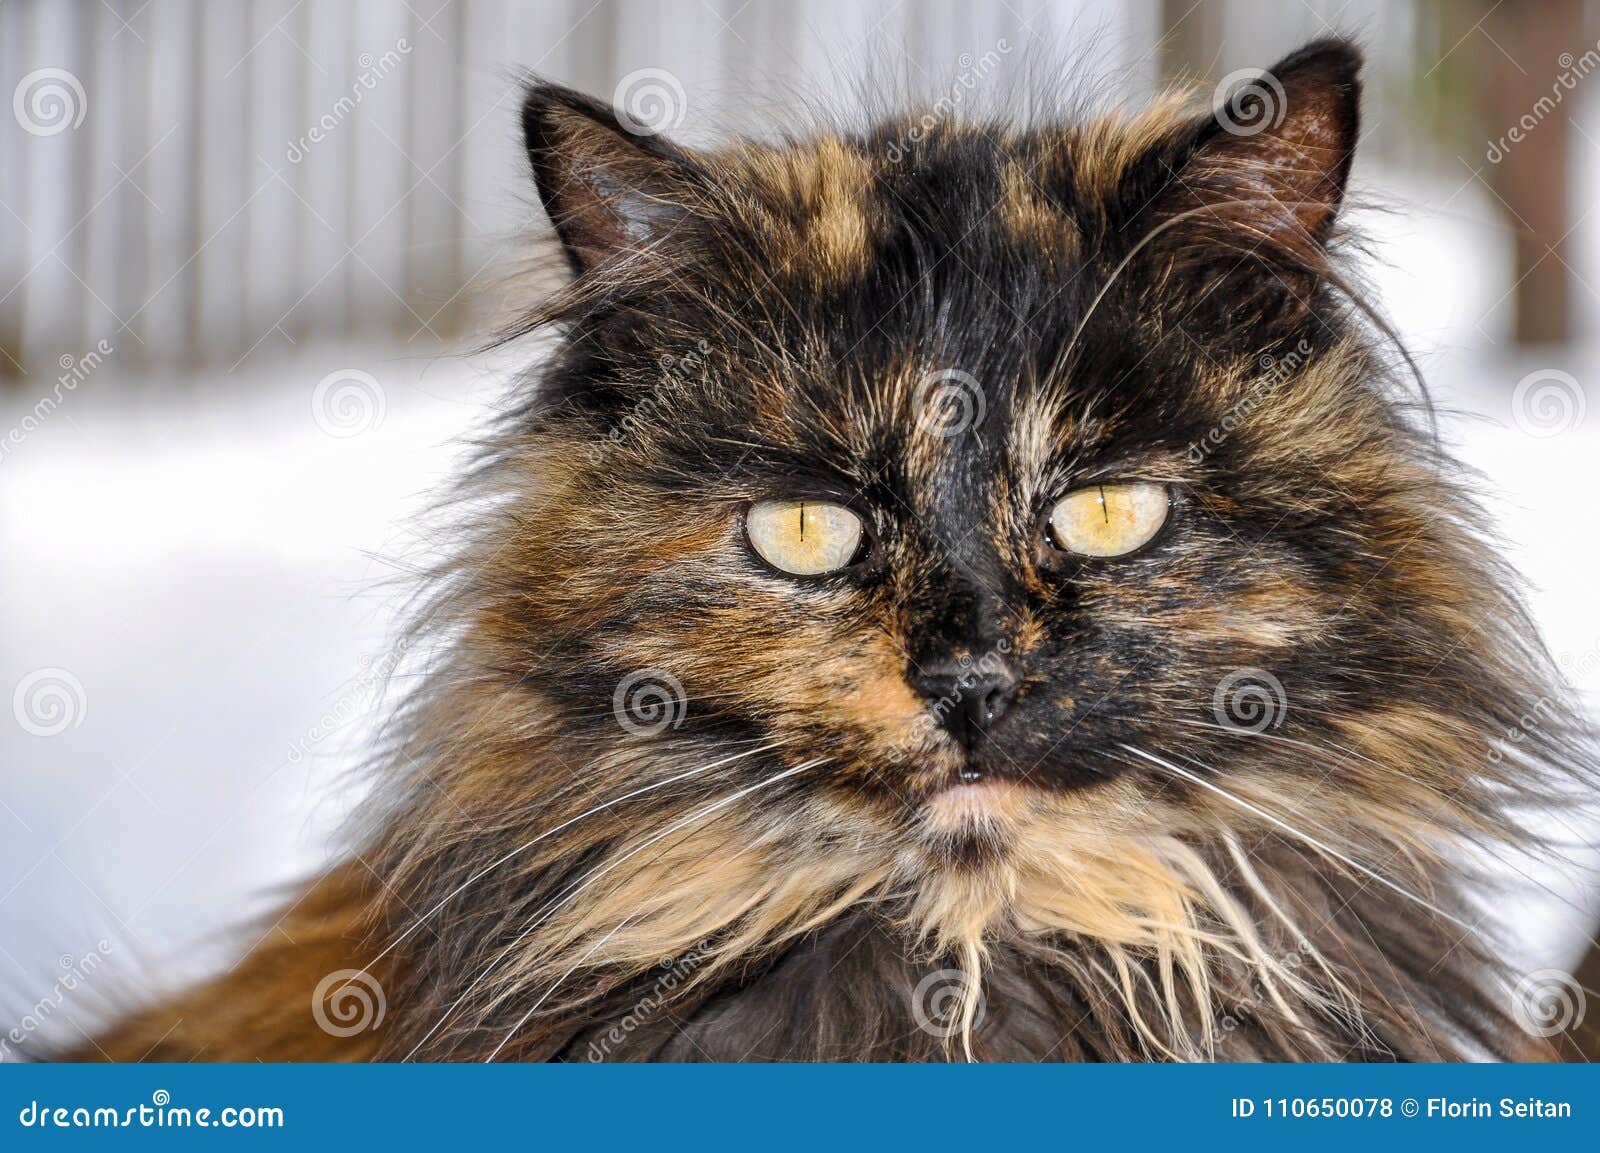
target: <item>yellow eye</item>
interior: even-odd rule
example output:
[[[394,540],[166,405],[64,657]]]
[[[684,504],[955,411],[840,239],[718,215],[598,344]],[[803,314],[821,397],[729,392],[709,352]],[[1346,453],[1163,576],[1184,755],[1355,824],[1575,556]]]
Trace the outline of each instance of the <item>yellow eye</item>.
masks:
[[[861,518],[844,506],[822,501],[774,501],[758,501],[749,508],[746,518],[746,530],[750,544],[761,557],[774,567],[788,573],[805,576],[827,573],[847,567],[858,557],[864,533]]]
[[[1055,545],[1063,550],[1090,557],[1115,557],[1134,551],[1151,540],[1164,524],[1168,516],[1169,498],[1165,486],[1148,481],[1089,486],[1069,493],[1056,502],[1049,515],[1049,533]]]

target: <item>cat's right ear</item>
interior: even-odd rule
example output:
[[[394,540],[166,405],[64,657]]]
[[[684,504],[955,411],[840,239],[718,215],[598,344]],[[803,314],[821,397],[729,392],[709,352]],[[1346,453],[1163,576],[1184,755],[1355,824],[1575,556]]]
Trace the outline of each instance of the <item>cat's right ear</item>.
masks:
[[[560,239],[572,271],[581,276],[611,262],[657,247],[685,224],[695,179],[695,165],[687,152],[658,135],[632,131],[603,103],[556,84],[532,83],[527,89],[521,111],[524,139],[538,193]]]

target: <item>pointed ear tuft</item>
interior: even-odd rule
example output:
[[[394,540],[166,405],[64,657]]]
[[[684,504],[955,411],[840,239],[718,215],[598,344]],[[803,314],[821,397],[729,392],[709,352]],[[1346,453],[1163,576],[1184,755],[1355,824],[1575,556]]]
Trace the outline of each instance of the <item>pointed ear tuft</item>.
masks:
[[[1121,201],[1136,222],[1130,233],[1144,238],[1155,281],[1167,287],[1165,298],[1182,314],[1250,345],[1299,320],[1312,305],[1319,285],[1333,273],[1327,248],[1349,175],[1359,128],[1360,52],[1346,40],[1325,40],[1311,43],[1265,72],[1236,73],[1221,84],[1213,113],[1195,119],[1152,150],[1128,175]]]
[[[1330,39],[1313,42],[1264,72],[1243,71],[1226,78],[1218,88],[1213,116],[1200,129],[1194,150],[1176,176],[1175,208],[1240,201],[1253,205],[1256,225],[1278,233],[1296,229],[1305,240],[1325,242],[1343,197],[1358,135],[1361,55],[1348,40]]]
[[[530,84],[521,109],[524,139],[539,195],[561,240],[573,271],[580,275],[660,242],[686,222],[688,197],[696,168],[688,153],[659,136],[632,132],[602,103],[560,85]]]

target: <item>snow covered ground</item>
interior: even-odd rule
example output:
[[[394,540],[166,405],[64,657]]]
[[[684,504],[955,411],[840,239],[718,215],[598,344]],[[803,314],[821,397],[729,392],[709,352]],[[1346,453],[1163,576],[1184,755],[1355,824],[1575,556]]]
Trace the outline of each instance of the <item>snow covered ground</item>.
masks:
[[[77,995],[85,1008],[122,987],[177,980],[216,964],[231,947],[215,930],[265,907],[275,887],[315,869],[355,791],[345,778],[374,703],[397,594],[377,586],[404,545],[407,521],[451,470],[458,438],[491,403],[499,384],[481,365],[410,349],[317,348],[223,372],[146,382],[127,379],[113,351],[0,461],[0,792],[0,1024],[50,992],[83,956],[99,949],[109,959]],[[1463,458],[1480,468],[1547,638],[1572,679],[1600,706],[1600,612],[1591,588],[1600,552],[1600,411],[1548,437],[1512,412],[1513,385],[1537,370],[1562,370],[1580,382],[1573,404],[1596,398],[1593,351],[1579,346],[1531,358],[1504,351],[1503,236],[1472,189],[1432,216],[1375,221],[1392,267],[1374,274],[1402,328],[1422,350],[1439,400],[1464,412],[1446,422]],[[1600,911],[1591,855],[1535,872],[1503,906],[1531,967],[1572,965]],[[0,430],[19,427],[37,397],[0,397]],[[26,682],[33,705],[27,728],[13,721],[11,695]],[[1451,187],[1402,189],[1408,198],[1439,205]]]

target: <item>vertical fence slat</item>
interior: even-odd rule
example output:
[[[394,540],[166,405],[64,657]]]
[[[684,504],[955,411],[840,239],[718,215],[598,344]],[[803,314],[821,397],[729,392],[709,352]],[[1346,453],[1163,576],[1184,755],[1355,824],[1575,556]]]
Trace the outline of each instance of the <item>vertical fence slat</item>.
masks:
[[[199,57],[198,5],[192,0],[161,0],[148,10],[152,55],[146,135],[154,149],[145,167],[150,176],[146,188],[161,212],[147,215],[149,275],[133,319],[140,327],[146,355],[171,360],[188,359],[197,280],[190,256],[200,244],[197,204],[198,173],[203,162],[196,104],[201,97],[197,73]]]
[[[259,49],[251,34],[250,6],[237,3],[206,3],[201,9],[200,165],[196,173],[199,180],[200,234],[195,263],[198,297],[196,349],[202,357],[224,354],[242,344],[245,334],[243,301],[250,216],[273,183],[248,157],[248,96],[253,57]]]
[[[124,236],[142,226],[139,196],[130,182],[138,177],[128,171],[136,156],[128,156],[127,146],[138,142],[140,135],[133,122],[138,110],[126,99],[138,69],[137,41],[125,31],[118,35],[123,17],[114,6],[100,6],[87,22],[92,32],[88,50],[86,83],[98,94],[94,114],[81,128],[89,143],[82,175],[92,209],[80,225],[85,240],[80,294],[84,297],[83,324],[75,343],[81,350],[108,336],[114,345],[125,349],[135,341],[130,337],[117,338],[119,325],[130,308],[119,306],[119,264]]]
[[[246,180],[252,189],[266,183],[246,214],[246,259],[242,272],[244,327],[243,346],[229,354],[230,365],[246,352],[282,348],[287,344],[281,328],[302,290],[301,238],[306,231],[329,239],[331,226],[318,221],[301,200],[299,166],[293,162],[294,142],[302,130],[305,77],[309,67],[297,42],[299,33],[294,0],[254,0],[249,38],[254,46],[247,73],[249,146],[245,161]]]
[[[25,198],[24,157],[30,138],[14,115],[0,116],[0,379],[24,376],[23,322],[32,227]],[[0,76],[5,77],[7,89],[20,83],[26,73],[28,12],[22,5],[0,5]]]
[[[90,148],[87,120],[96,114],[96,104],[111,96],[94,88],[85,47],[89,39],[86,25],[69,6],[42,5],[31,8],[32,26],[26,39],[30,96],[50,85],[51,103],[30,104],[23,117],[35,128],[22,143],[23,212],[30,225],[23,310],[23,341],[25,360],[34,360],[44,369],[60,355],[78,353],[87,297],[79,282],[87,249],[87,232],[80,226],[91,203],[86,178]],[[57,119],[65,114],[76,124],[78,111],[86,122],[72,128]],[[39,74],[42,69],[57,70],[49,76]]]
[[[394,79],[406,98],[408,134],[404,142],[415,164],[431,174],[408,199],[407,236],[404,295],[420,317],[407,327],[414,337],[419,332],[453,333],[458,327],[461,309],[461,238],[483,226],[465,203],[458,144],[465,127],[461,68],[466,19],[461,5],[443,0],[419,0],[407,35],[412,48],[400,75]]]
[[[353,159],[351,188],[353,251],[348,260],[353,292],[353,323],[359,327],[407,332],[416,323],[417,313],[403,298],[408,231],[408,202],[417,190],[427,187],[425,170],[416,165],[408,152],[403,84],[416,54],[402,55],[398,43],[411,31],[408,8],[385,0],[366,0],[355,7],[354,53],[334,69],[344,77],[352,98],[360,101],[348,124]]]
[[[299,167],[307,210],[331,226],[303,229],[300,235],[300,266],[304,298],[292,317],[294,338],[345,331],[349,320],[349,263],[345,258],[345,247],[354,237],[350,191],[353,163],[352,126],[341,117],[342,101],[350,99],[346,69],[357,50],[353,45],[352,9],[343,2],[306,2],[299,10],[299,36],[311,63],[306,72],[306,109],[298,129],[306,141]]]

